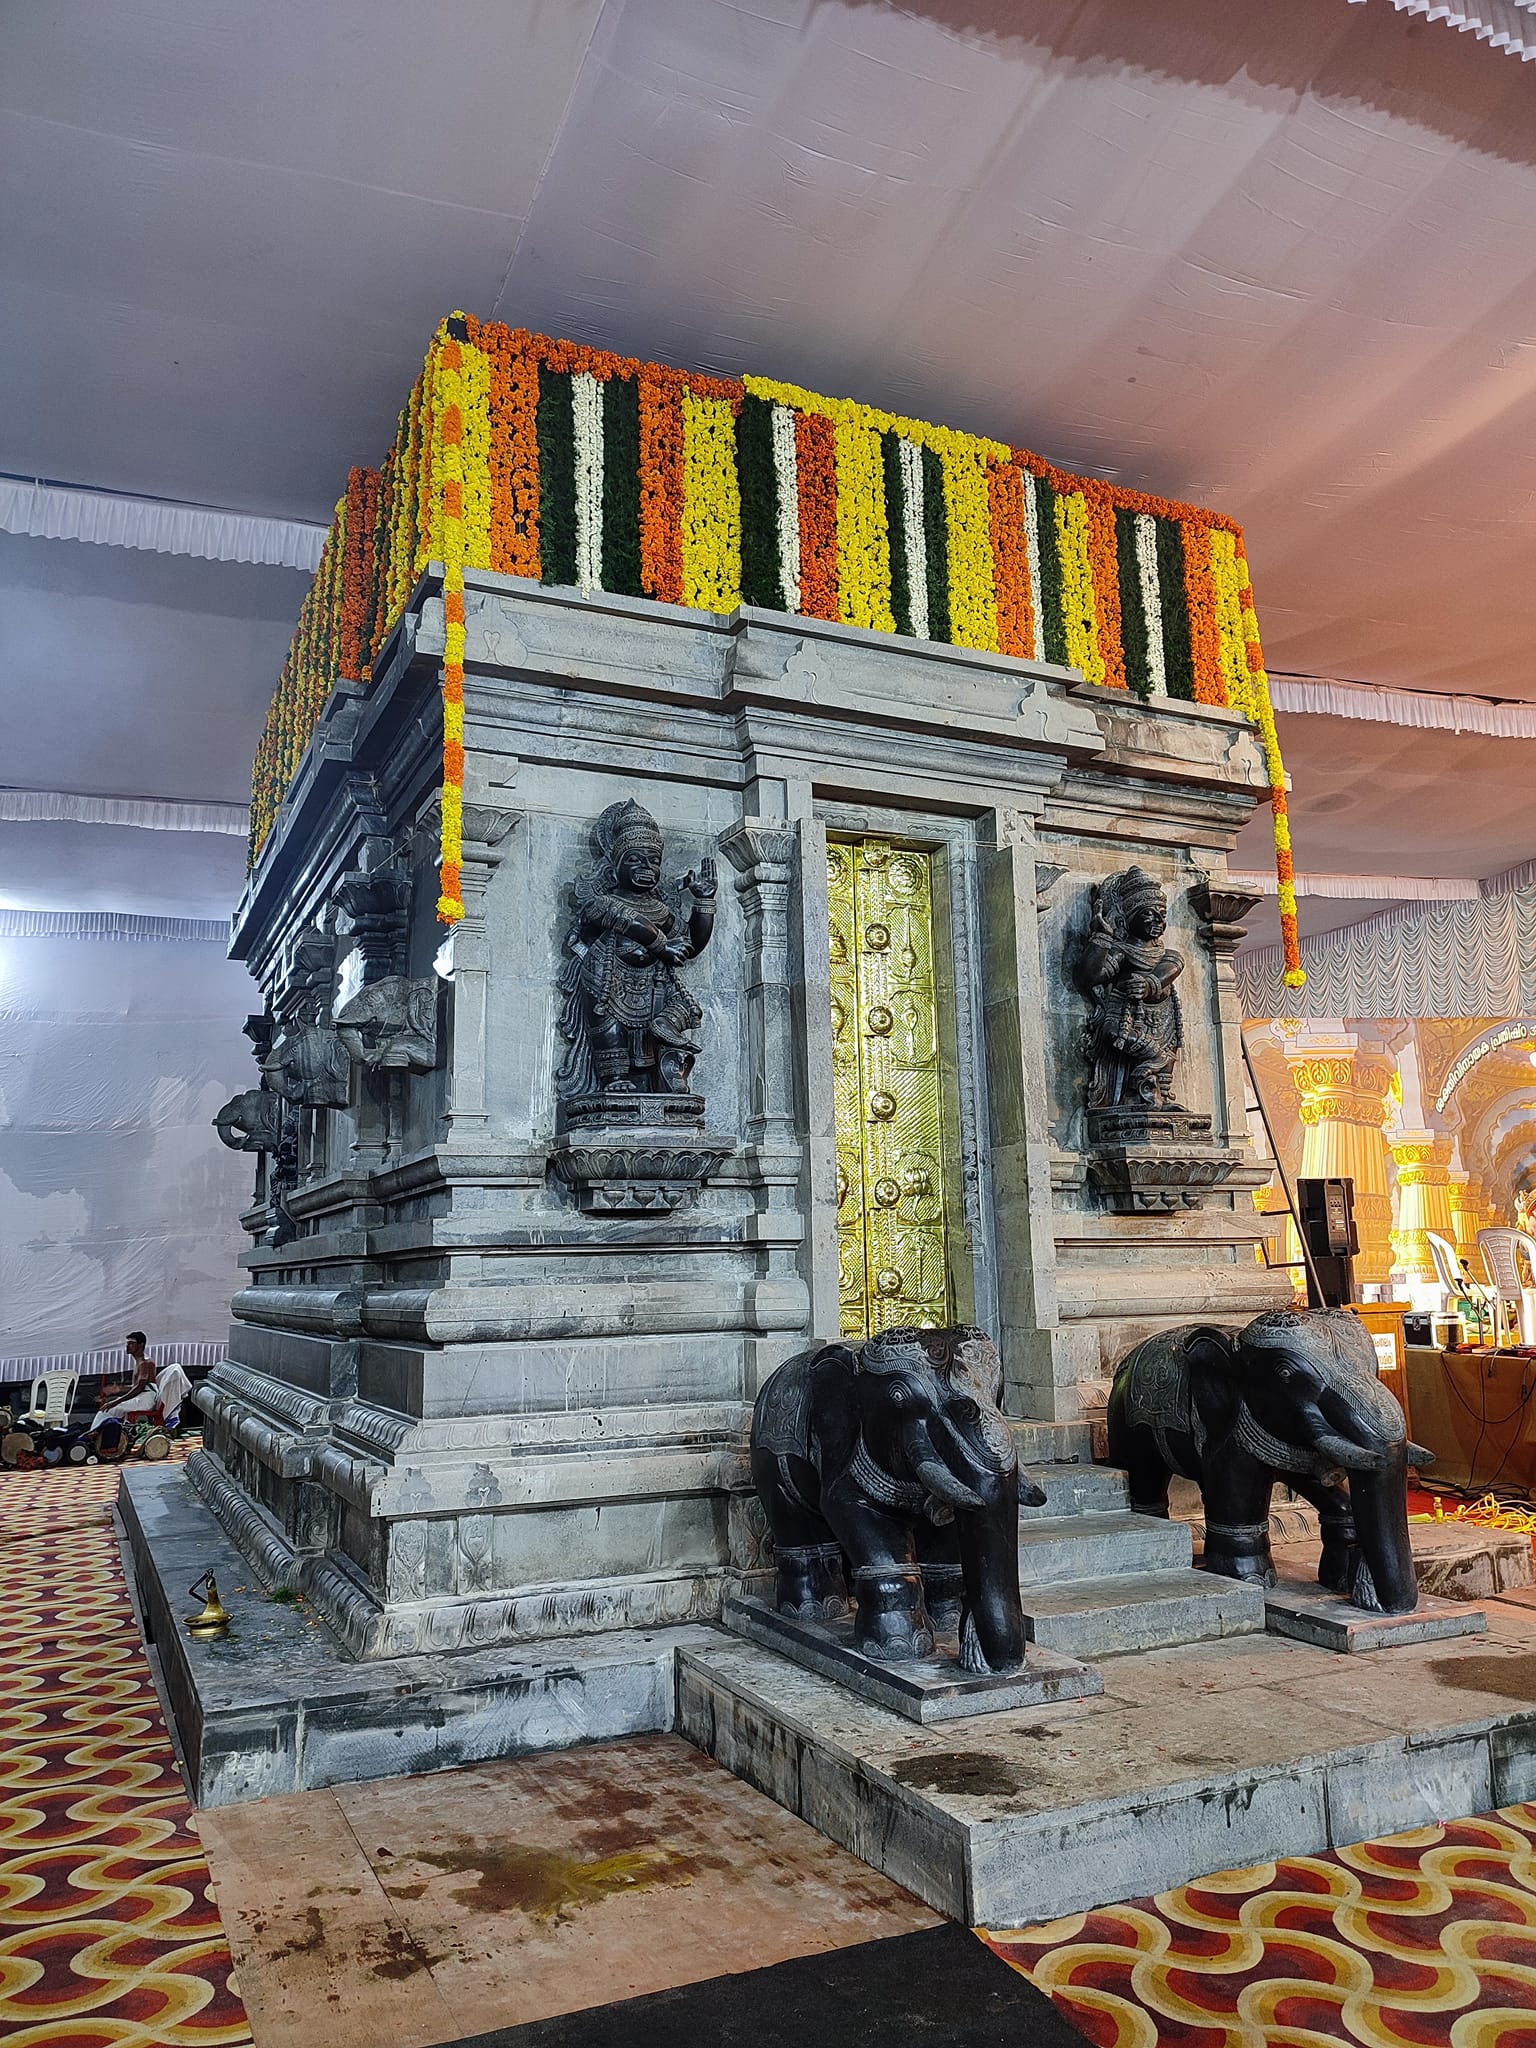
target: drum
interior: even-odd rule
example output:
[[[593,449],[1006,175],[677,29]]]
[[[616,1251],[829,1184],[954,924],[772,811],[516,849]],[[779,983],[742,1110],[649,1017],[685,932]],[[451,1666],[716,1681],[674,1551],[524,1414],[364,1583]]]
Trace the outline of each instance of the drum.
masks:
[[[163,1461],[169,1457],[171,1446],[170,1438],[162,1428],[152,1428],[144,1438],[140,1447],[140,1454],[144,1459],[156,1462]]]

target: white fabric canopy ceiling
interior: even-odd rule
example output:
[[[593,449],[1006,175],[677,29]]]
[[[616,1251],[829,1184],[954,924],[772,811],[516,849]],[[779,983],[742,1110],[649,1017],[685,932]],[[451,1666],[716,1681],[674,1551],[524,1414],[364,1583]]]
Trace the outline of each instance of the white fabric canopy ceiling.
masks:
[[[1536,535],[1536,72],[1467,35],[1367,0],[449,0],[270,0],[261,8],[207,10],[184,0],[17,0],[0,25],[0,164],[8,199],[0,267],[0,471],[286,520],[323,521],[353,461],[378,459],[435,319],[453,305],[675,361],[780,375],[1025,442],[1063,463],[1219,506],[1244,520],[1273,670],[1535,701],[1536,580],[1527,569]],[[297,574],[43,541],[2,541],[0,781],[42,788],[236,801],[302,583]],[[1333,872],[1483,875],[1536,855],[1528,741],[1486,741],[1288,714],[1298,866]]]

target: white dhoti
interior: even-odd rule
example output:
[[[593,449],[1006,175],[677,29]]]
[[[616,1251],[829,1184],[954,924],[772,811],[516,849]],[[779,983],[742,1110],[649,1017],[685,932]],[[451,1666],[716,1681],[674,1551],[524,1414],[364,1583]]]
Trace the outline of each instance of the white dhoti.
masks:
[[[90,1426],[93,1432],[109,1421],[125,1422],[134,1418],[154,1413],[159,1406],[159,1395],[157,1389],[152,1386],[139,1393],[115,1402],[97,1413]]]

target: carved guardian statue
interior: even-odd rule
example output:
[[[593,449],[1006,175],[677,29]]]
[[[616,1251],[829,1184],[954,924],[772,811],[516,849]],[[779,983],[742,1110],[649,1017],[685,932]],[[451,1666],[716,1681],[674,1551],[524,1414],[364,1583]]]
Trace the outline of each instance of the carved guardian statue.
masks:
[[[563,1095],[572,1098],[634,1094],[686,1094],[699,1047],[700,1008],[677,971],[705,950],[713,930],[717,884],[713,859],[705,858],[670,895],[662,889],[663,836],[653,816],[632,800],[611,805],[598,819],[593,836],[597,859],[573,889],[575,916],[566,933],[558,1027],[569,1048],[556,1076]]]
[[[1182,955],[1163,944],[1167,923],[1167,902],[1160,884],[1135,865],[1092,888],[1090,918],[1077,963],[1077,984],[1091,1006],[1082,1044],[1092,1069],[1087,1100],[1091,1109],[1111,1109],[1131,1105],[1158,1108],[1176,1107],[1172,1081],[1184,1037],[1175,983],[1185,967]]]

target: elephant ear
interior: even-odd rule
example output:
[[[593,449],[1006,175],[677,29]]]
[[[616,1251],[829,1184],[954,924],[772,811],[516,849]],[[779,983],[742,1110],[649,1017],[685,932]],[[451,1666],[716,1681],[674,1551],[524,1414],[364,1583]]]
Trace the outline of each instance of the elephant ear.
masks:
[[[1191,1400],[1208,1435],[1222,1435],[1235,1423],[1241,1399],[1239,1332],[1217,1325],[1196,1325],[1185,1332],[1181,1346],[1189,1379]]]

